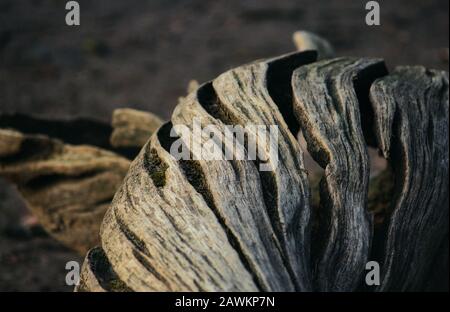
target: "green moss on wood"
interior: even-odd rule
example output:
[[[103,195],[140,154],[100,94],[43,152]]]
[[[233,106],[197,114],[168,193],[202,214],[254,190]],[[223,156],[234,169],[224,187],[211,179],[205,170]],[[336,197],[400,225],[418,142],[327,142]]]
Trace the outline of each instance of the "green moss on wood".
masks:
[[[150,177],[157,188],[158,187],[164,187],[166,183],[166,179],[165,175],[167,168],[168,170],[168,165],[161,160],[158,155],[155,149],[151,149],[149,154],[146,158],[145,165],[149,173]]]

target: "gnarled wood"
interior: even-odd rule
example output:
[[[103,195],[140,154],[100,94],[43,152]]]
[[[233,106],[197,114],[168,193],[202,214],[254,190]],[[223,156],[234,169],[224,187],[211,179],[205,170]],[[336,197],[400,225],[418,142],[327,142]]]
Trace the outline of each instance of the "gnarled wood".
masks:
[[[448,76],[436,72],[409,68],[399,70],[388,76],[383,61],[376,59],[339,58],[312,63],[314,54],[305,51],[249,64],[227,72],[181,99],[172,116],[172,120],[157,131],[133,163],[104,220],[101,232],[103,257],[121,285],[130,290],[188,290],[337,291],[367,290],[362,283],[366,262],[384,257],[382,290],[431,289],[424,281],[424,272],[431,272],[433,264],[446,268],[437,255],[446,251],[445,240],[448,236],[447,210],[440,203],[448,200],[448,167],[441,165],[448,161],[448,137],[444,132],[448,124]],[[300,125],[312,156],[325,170],[320,193],[319,216],[311,218],[310,192],[301,149],[295,137]],[[383,192],[372,190],[368,204],[369,176],[368,144],[377,143],[383,155],[389,158],[397,177],[393,208],[388,205],[393,192],[390,168],[373,181],[373,188],[383,184]],[[243,137],[225,135],[224,125],[240,126],[273,125],[278,126],[277,154],[271,153],[257,131],[247,131]],[[101,276],[92,269],[96,262],[94,254],[85,261],[85,289],[102,290]],[[232,160],[207,161],[202,150],[193,149],[193,144],[217,146],[220,156],[232,152]],[[248,148],[249,142],[263,148],[253,162],[241,158],[235,146]],[[196,120],[199,126],[218,126],[211,134],[201,132],[193,136]],[[180,147],[189,149],[190,160],[174,158]],[[373,241],[372,214],[376,216],[376,232]],[[413,87],[420,91],[412,92],[409,98],[401,94]],[[310,228],[314,220],[318,230],[311,235]],[[412,233],[424,233],[420,239],[412,237]],[[418,122],[418,130],[413,130],[411,121]],[[414,170],[430,171],[425,177]],[[419,265],[413,270],[405,260]],[[430,231],[424,228],[431,223],[436,227]],[[261,165],[270,171],[260,171]],[[400,253],[404,247],[406,258]]]
[[[324,178],[321,182],[320,235],[322,235],[316,261],[316,288],[321,291],[348,291],[356,288],[359,282],[369,255],[370,247],[372,221],[367,212],[367,197],[369,177],[369,164],[368,153],[362,129],[358,96],[355,86],[355,80],[374,80],[385,72],[384,65],[380,60],[339,58],[319,62],[296,69],[292,81],[295,99],[294,110],[308,144],[308,149],[314,158],[325,170]]]
[[[271,168],[264,177],[258,170],[258,161],[240,160],[235,154],[234,160],[206,161],[194,150],[190,151],[193,160],[176,160],[168,153],[175,139],[170,137],[171,124],[163,127],[135,161],[104,222],[102,233],[102,245],[118,276],[134,290],[272,290],[311,290],[309,263],[309,190],[299,146],[283,118],[282,112],[287,113],[291,103],[276,93],[269,94],[274,85],[268,85],[275,75],[283,81],[289,81],[293,70],[299,66],[314,60],[314,53],[308,52],[289,55],[264,62],[252,64],[222,75],[211,83],[204,84],[195,92],[181,100],[172,117],[175,131],[180,124],[192,130],[194,118],[199,118],[201,124],[223,126],[228,124],[244,126],[248,124],[277,125],[281,130],[280,159],[277,167],[266,149],[264,162]],[[226,90],[235,90],[226,85],[246,82],[236,94],[241,93],[244,99],[233,98]],[[232,148],[233,142],[244,145],[243,139],[235,138],[230,141],[225,140],[222,152]],[[202,135],[191,138],[202,145],[211,138]],[[187,146],[190,139],[183,131],[177,133]],[[258,142],[254,132],[246,132],[247,139]],[[274,99],[285,106],[280,110]]]
[[[448,146],[448,116],[449,112],[448,73],[431,70],[420,67],[399,67],[390,75],[376,81],[371,89],[371,97],[375,113],[375,120],[379,124],[377,135],[380,147],[388,158],[395,173],[395,185],[390,218],[385,221],[385,231],[381,234],[384,240],[381,252],[382,264],[382,280],[379,291],[414,291],[421,290],[428,276],[434,259],[445,256],[437,251],[446,237],[448,246],[448,166],[449,159]]]

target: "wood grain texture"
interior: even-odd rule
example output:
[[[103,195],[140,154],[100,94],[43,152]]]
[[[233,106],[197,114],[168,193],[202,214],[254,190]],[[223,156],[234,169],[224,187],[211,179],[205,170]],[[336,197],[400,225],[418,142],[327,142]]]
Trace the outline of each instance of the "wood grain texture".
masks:
[[[264,160],[270,171],[260,172],[263,194],[268,215],[271,221],[273,230],[282,248],[282,255],[286,266],[291,275],[297,290],[311,290],[309,257],[310,253],[310,223],[309,186],[301,149],[299,144],[295,137],[298,127],[292,119],[292,92],[288,84],[291,78],[293,70],[315,60],[315,54],[310,51],[286,55],[273,59],[240,67],[223,74],[213,81],[213,85],[217,93],[219,109],[229,118],[224,122],[243,126],[254,125],[276,125],[278,130],[278,155],[273,155],[266,149]],[[265,148],[258,143],[263,139],[256,133],[248,133],[249,140],[256,142],[257,148]]]
[[[135,291],[151,290],[168,291],[242,290],[253,291],[258,289],[250,274],[241,262],[238,254],[228,241],[227,234],[204,199],[189,182],[184,171],[180,167],[178,163],[161,145],[157,135],[154,135],[138,157],[133,163],[123,185],[115,197],[113,203],[104,220],[101,232],[102,246],[114,269],[122,281]]]
[[[385,241],[382,252],[383,260],[382,281],[379,291],[414,291],[423,290],[423,285],[431,274],[430,268],[435,258],[446,256],[438,252],[441,244],[446,238],[448,244],[448,164],[449,160],[448,147],[448,116],[449,112],[448,93],[448,73],[427,69],[423,67],[399,67],[390,75],[376,81],[371,88],[371,97],[376,114],[375,119],[380,124],[378,137],[380,146],[388,157],[395,174],[395,190],[392,202],[392,213],[387,221],[383,237]]]
[[[227,160],[211,161],[203,160],[201,155],[197,155],[196,151],[192,151],[192,158],[197,160],[184,162],[185,169],[192,175],[191,182],[199,193],[207,200],[209,208],[214,211],[228,233],[231,240],[235,242],[235,247],[242,256],[242,260],[253,273],[261,290],[276,289],[294,290],[294,285],[284,264],[282,256],[279,251],[280,246],[270,222],[265,203],[257,166],[253,162],[245,160]],[[199,91],[188,96],[185,101],[180,103],[174,112],[172,119],[174,125],[184,124],[192,130],[192,122],[194,117],[201,119],[202,126],[211,125],[217,125],[221,130],[224,123],[210,115],[203,107],[218,105],[211,84],[205,84]],[[200,144],[207,142],[210,138],[204,135],[192,138]],[[225,148],[232,148],[232,142],[225,141]],[[179,132],[180,137],[185,141],[189,139]],[[210,101],[206,99],[205,92],[209,93]]]
[[[315,282],[318,291],[349,291],[355,289],[360,281],[370,250],[372,219],[367,212],[367,199],[369,176],[369,164],[368,153],[362,129],[360,114],[360,105],[355,87],[355,80],[374,80],[385,71],[382,61],[374,59],[360,59],[340,58],[319,62],[297,69],[292,79],[295,101],[294,110],[308,144],[308,149],[312,156],[325,170],[324,178],[321,182],[320,233],[316,264]]]

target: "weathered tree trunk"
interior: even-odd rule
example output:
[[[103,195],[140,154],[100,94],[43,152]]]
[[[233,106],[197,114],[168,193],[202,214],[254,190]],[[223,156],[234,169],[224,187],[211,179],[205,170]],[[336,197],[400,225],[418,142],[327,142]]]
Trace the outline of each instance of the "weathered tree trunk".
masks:
[[[314,53],[301,52],[253,63],[234,69],[203,85],[181,100],[168,123],[159,128],[134,161],[103,222],[101,233],[101,251],[90,252],[85,263],[81,290],[115,290],[98,282],[110,278],[94,269],[101,263],[127,290],[142,291],[253,291],[337,291],[372,290],[364,286],[365,264],[371,260],[381,261],[382,282],[377,291],[430,289],[425,280],[435,264],[442,266],[439,256],[448,250],[448,171],[448,74],[416,67],[399,68],[389,75],[381,59],[338,58],[314,62]],[[212,139],[209,135],[190,136],[178,126],[183,125],[192,131],[194,118],[199,118],[201,125],[278,126],[278,162],[266,148],[255,161],[240,160],[232,144],[259,143],[263,138],[255,131],[248,132],[244,138],[225,139],[221,153],[233,152],[233,160],[206,161],[194,149],[190,149],[191,160],[177,160],[170,152],[174,144],[189,146],[190,139],[203,145]],[[368,145],[378,146],[394,170],[395,180],[388,183],[394,190],[387,190],[392,197],[382,198],[383,208],[372,204],[378,192],[372,192],[369,203],[369,167]],[[311,193],[301,148],[295,137],[300,128],[308,144],[308,150],[324,170],[317,215],[310,207]],[[373,213],[378,215],[374,233]],[[392,178],[388,170],[383,179]],[[263,164],[269,171],[259,171]]]

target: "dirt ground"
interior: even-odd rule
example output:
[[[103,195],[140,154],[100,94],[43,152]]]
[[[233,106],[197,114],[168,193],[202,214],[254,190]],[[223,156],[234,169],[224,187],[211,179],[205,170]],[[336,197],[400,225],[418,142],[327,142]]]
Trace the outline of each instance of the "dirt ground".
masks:
[[[434,68],[448,70],[448,0],[381,0],[381,26],[368,27],[365,23],[365,1],[335,0],[326,1],[310,0],[287,0],[283,1],[241,0],[226,1],[138,0],[80,0],[81,12],[81,27],[65,26],[65,0],[0,0],[0,112],[19,112],[49,117],[89,116],[108,121],[114,108],[131,107],[152,111],[168,119],[178,97],[183,95],[190,80],[206,81],[234,66],[260,58],[272,56],[294,50],[291,38],[293,32],[300,29],[310,30],[328,38],[335,47],[338,55],[383,57],[390,68],[398,65],[419,64]],[[0,180],[0,291],[71,291],[72,287],[64,286],[65,262],[72,260],[81,261],[82,257],[68,250],[47,236],[36,226],[26,225],[26,209],[13,188]]]

